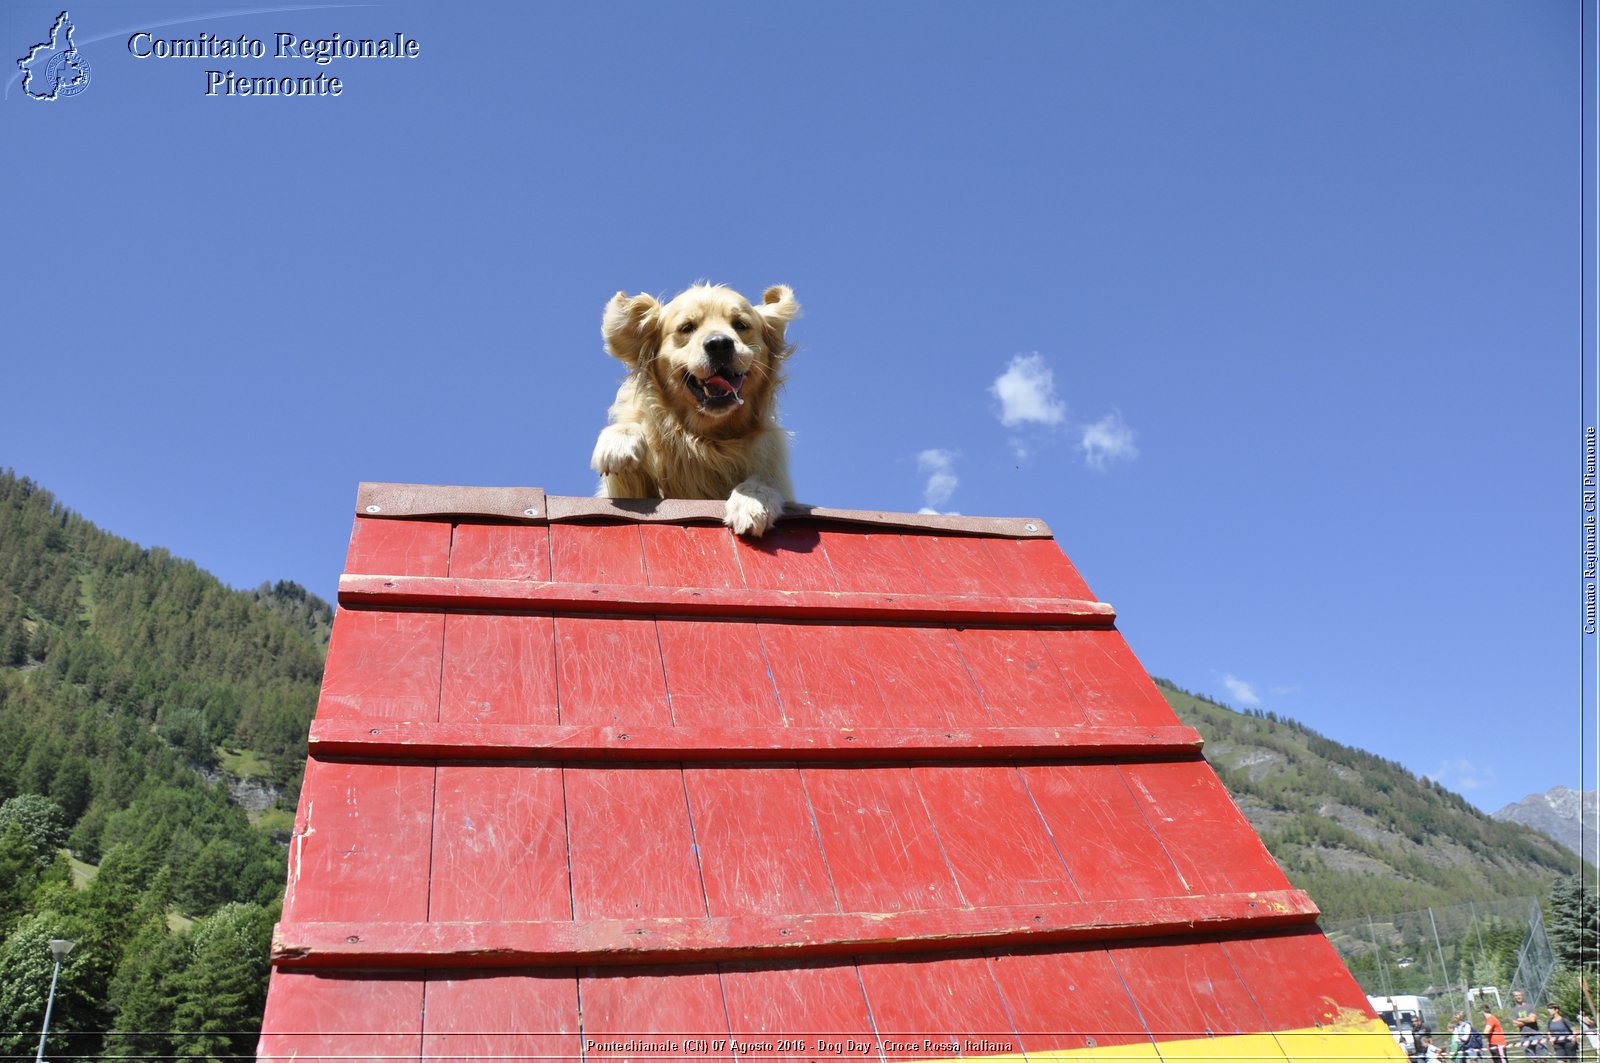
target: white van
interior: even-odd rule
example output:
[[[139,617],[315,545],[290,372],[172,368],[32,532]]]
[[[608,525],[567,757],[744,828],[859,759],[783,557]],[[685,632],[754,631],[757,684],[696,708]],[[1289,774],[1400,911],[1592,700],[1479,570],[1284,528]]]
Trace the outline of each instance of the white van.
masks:
[[[1413,995],[1375,996],[1368,995],[1367,999],[1374,1012],[1390,1029],[1398,1042],[1404,1034],[1409,1034],[1413,1015],[1421,1015],[1423,1028],[1433,1035],[1437,1043],[1441,1033],[1433,1003],[1430,998]]]

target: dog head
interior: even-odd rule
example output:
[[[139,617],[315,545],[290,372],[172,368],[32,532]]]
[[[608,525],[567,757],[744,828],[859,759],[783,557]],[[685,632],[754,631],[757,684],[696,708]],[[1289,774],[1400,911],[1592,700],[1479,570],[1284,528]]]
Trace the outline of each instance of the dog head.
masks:
[[[785,337],[786,326],[800,311],[790,288],[780,285],[766,289],[760,306],[753,306],[743,296],[722,285],[694,285],[664,304],[647,295],[616,294],[606,307],[602,329],[608,353],[625,363],[652,387],[665,407],[696,434],[732,434],[764,420],[781,381],[781,365],[792,349]]]

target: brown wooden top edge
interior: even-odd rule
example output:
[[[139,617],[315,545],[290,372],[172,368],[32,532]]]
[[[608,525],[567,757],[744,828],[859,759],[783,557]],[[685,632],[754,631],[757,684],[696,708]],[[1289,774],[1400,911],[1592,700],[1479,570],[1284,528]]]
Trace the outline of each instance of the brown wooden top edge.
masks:
[[[547,503],[544,491],[536,487],[487,487],[363,482],[358,489],[356,512],[358,516],[388,518],[456,517],[467,516],[514,520],[524,522],[544,522],[547,518]]]
[[[359,487],[356,508],[357,516],[384,518],[483,518],[535,522],[573,522],[587,520],[615,520],[645,523],[721,523],[725,504],[719,500],[653,499],[616,499],[582,496],[548,496],[538,487],[482,487],[364,482]],[[985,517],[841,509],[789,502],[784,517],[881,528],[1009,538],[1052,538],[1053,532],[1042,519],[1021,517]]]

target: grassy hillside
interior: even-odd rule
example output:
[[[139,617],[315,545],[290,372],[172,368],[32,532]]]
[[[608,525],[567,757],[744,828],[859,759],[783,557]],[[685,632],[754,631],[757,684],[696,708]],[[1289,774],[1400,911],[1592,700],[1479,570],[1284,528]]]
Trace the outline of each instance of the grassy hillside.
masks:
[[[1452,792],[1388,760],[1333,741],[1300,724],[1271,713],[1239,713],[1158,679],[1157,685],[1183,721],[1203,734],[1206,757],[1294,884],[1308,892],[1331,921],[1464,902],[1546,894],[1554,881],[1577,871],[1577,856],[1542,834],[1514,824],[1495,821]]]

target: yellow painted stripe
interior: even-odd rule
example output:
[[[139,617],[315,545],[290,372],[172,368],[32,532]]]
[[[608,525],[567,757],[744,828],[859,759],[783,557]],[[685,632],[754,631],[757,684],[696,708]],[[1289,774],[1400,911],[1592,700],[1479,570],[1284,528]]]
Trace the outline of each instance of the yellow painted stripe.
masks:
[[[1364,1063],[1368,1061],[1403,1061],[1407,1058],[1381,1020],[1352,1017],[1329,1026],[1278,1032],[1097,1047],[984,1056],[967,1056],[960,1060],[922,1061],[926,1063],[1037,1063],[1041,1061],[1138,1061],[1142,1063],[1189,1063],[1194,1060],[1215,1063]]]

